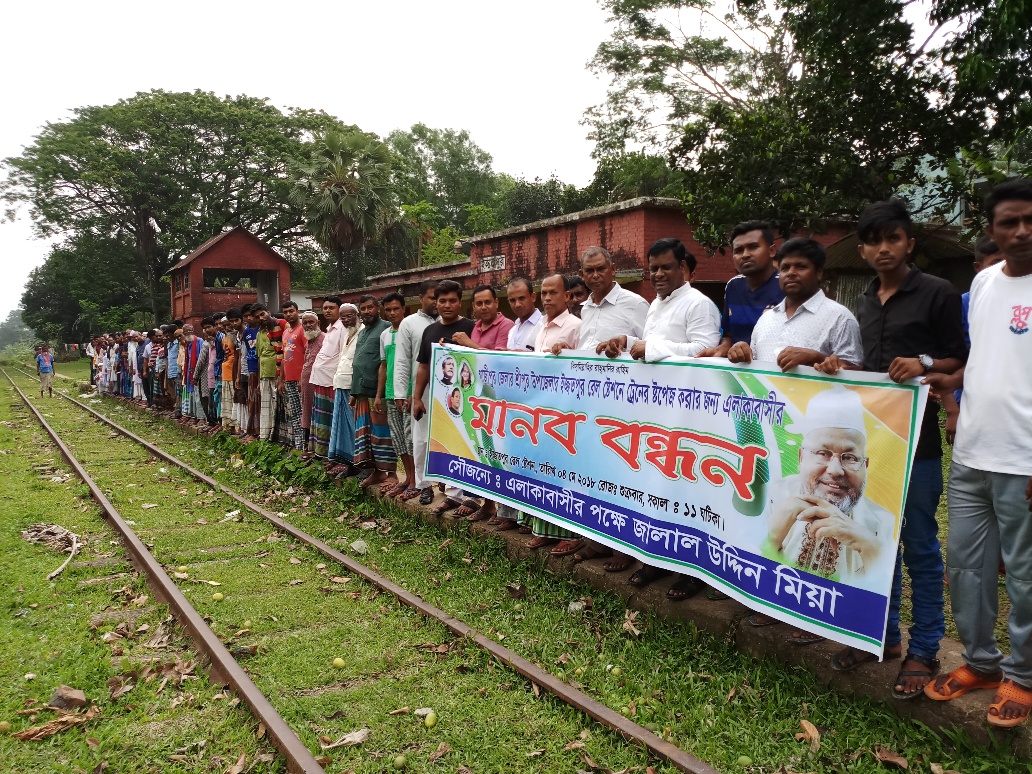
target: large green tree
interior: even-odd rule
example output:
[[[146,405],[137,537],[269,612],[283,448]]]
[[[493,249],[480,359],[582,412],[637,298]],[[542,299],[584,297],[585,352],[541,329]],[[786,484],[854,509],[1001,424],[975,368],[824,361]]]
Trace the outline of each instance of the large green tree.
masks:
[[[314,244],[302,226],[303,213],[288,201],[290,160],[307,154],[315,135],[331,128],[343,129],[337,118],[306,109],[283,112],[265,100],[248,97],[218,97],[210,92],[171,93],[158,90],[139,94],[111,105],[75,109],[71,120],[47,124],[21,155],[4,160],[7,176],[2,186],[3,197],[10,206],[28,205],[39,236],[65,235],[73,247],[84,234],[103,234],[132,247],[123,270],[144,289],[141,302],[157,322],[167,311],[168,293],[163,277],[171,266],[203,241],[229,226],[242,225],[290,257],[312,256]]]
[[[641,148],[665,154],[683,174],[682,197],[698,237],[713,247],[721,245],[731,224],[754,216],[777,221],[784,232],[801,227],[819,228],[830,218],[853,215],[868,202],[939,179],[960,150],[996,134],[1001,140],[1012,136],[1018,125],[1013,118],[1028,104],[1028,79],[1023,72],[1006,84],[1004,108],[991,104],[988,71],[1014,74],[1014,67],[994,70],[992,66],[1029,59],[1015,44],[1029,33],[1018,22],[1018,6],[1028,7],[1028,0],[988,0],[979,4],[938,0],[922,3],[924,13],[940,25],[918,34],[904,16],[907,0],[744,0],[732,4],[699,0],[602,0],[616,26],[613,38],[601,44],[592,65],[613,78],[608,100],[586,114],[597,144],[596,153],[603,158]],[[982,43],[980,58],[972,56],[972,33],[990,17],[1007,25]]]

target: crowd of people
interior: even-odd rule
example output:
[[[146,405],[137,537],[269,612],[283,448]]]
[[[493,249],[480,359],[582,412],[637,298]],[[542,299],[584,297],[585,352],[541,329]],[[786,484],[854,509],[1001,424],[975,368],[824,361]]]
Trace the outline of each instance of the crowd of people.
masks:
[[[987,196],[988,234],[976,243],[976,279],[963,297],[948,281],[922,272],[911,260],[915,245],[913,222],[905,205],[895,199],[870,205],[858,219],[859,252],[876,274],[853,313],[822,292],[825,249],[813,238],[793,237],[778,246],[772,226],[755,220],[736,225],[728,237],[738,275],[728,282],[722,310],[691,284],[697,260],[677,238],[660,239],[648,249],[648,273],[657,298],[651,303],[616,283],[616,266],[602,246],[585,249],[575,276],[553,275],[509,280],[505,294],[514,318],[501,315],[496,288],[483,284],[472,291],[472,319],[462,316],[463,286],[452,280],[423,282],[413,315],[400,293],[361,296],[356,305],[325,297],[320,315],[287,302],[276,314],[259,303],[203,319],[199,331],[178,321],[145,333],[129,331],[95,339],[88,348],[99,390],[135,400],[178,420],[243,438],[282,441],[338,478],[356,476],[383,496],[433,505],[434,513],[533,535],[527,545],[581,561],[601,560],[609,573],[629,570],[634,560],[543,519],[444,486],[441,498],[425,477],[432,344],[443,343],[478,349],[560,354],[563,350],[586,350],[649,362],[688,357],[725,358],[732,363],[773,362],[785,371],[805,365],[832,376],[845,368],[884,373],[897,382],[922,378],[934,393],[922,421],[906,497],[885,634],[884,659],[903,659],[891,695],[902,700],[923,695],[942,702],[976,689],[995,689],[987,722],[1007,728],[1024,722],[1032,708],[1032,403],[1024,393],[1032,367],[1032,182],[1021,179],[1001,184]],[[835,558],[856,570],[871,562],[871,515],[861,515],[863,478],[867,463],[862,423],[828,411],[832,432],[806,432],[800,452],[800,479],[811,487],[808,508],[773,518],[770,538],[791,562],[833,546]],[[954,618],[965,648],[965,666],[940,676],[939,649],[944,633],[944,564],[936,515],[943,489],[940,404],[946,410],[946,441],[955,445],[949,479],[950,549],[948,580]],[[1003,566],[1010,600],[1010,655],[1003,657],[992,634],[997,612],[997,571]],[[904,564],[909,575],[913,619],[905,655],[899,618]],[[846,647],[832,655],[832,667],[848,672],[878,658]],[[666,592],[671,601],[688,599],[707,589],[700,580],[683,575]],[[670,573],[645,564],[629,575],[628,583],[642,587]],[[822,638],[794,630],[789,639],[802,646]],[[775,625],[774,619],[756,613],[748,619],[753,626]]]

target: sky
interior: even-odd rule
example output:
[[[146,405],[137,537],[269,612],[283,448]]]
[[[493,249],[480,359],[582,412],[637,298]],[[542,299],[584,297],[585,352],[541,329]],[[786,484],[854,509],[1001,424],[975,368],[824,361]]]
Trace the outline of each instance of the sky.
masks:
[[[493,156],[494,171],[530,178],[556,175],[565,182],[585,186],[595,172],[586,127],[579,125],[584,110],[604,99],[607,83],[588,71],[587,63],[610,30],[597,0],[527,0],[506,4],[474,0],[380,0],[376,2],[297,0],[289,3],[181,0],[175,3],[45,0],[11,5],[5,11],[5,77],[0,89],[6,114],[0,125],[0,159],[19,155],[46,123],[66,120],[75,107],[107,104],[152,89],[266,97],[277,106],[319,109],[380,135],[421,122],[431,127],[467,129],[475,142]],[[27,210],[21,210],[15,222],[0,222],[0,321],[17,305],[30,270],[44,262],[49,244],[34,238]],[[211,235],[198,235],[198,244]]]

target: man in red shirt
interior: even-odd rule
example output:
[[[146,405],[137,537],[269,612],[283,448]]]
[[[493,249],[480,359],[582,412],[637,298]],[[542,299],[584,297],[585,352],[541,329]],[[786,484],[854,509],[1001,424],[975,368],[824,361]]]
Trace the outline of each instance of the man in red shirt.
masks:
[[[301,421],[302,414],[301,377],[305,361],[307,340],[300,320],[299,309],[295,302],[289,301],[281,306],[285,322],[282,340],[282,367],[279,374],[278,392],[285,398],[285,411],[291,434],[291,442],[294,449],[304,452],[305,442]]]

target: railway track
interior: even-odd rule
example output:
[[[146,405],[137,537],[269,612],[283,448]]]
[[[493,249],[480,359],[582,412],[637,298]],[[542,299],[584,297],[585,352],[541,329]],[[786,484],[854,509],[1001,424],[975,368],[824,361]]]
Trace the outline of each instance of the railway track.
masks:
[[[313,749],[334,749],[332,736],[359,722],[386,745],[414,746],[396,716],[371,720],[360,711],[365,699],[393,689],[431,696],[463,691],[470,663],[496,661],[527,680],[537,695],[539,688],[637,746],[644,748],[653,759],[685,773],[714,774],[717,770],[358,561],[149,442],[60,390],[54,392],[78,410],[55,411],[49,423],[8,372],[3,372],[103,510],[157,598],[165,602],[208,662],[213,679],[230,686],[264,726],[290,772],[322,772]],[[331,665],[334,654],[348,655],[347,646],[384,642],[416,642],[429,639],[440,646],[387,652],[372,663]],[[290,684],[272,684],[251,676],[287,659],[292,664]],[[317,621],[301,614],[315,587],[327,596]],[[326,728],[326,716],[340,720],[335,729]],[[388,606],[379,597],[385,594],[394,599]]]

